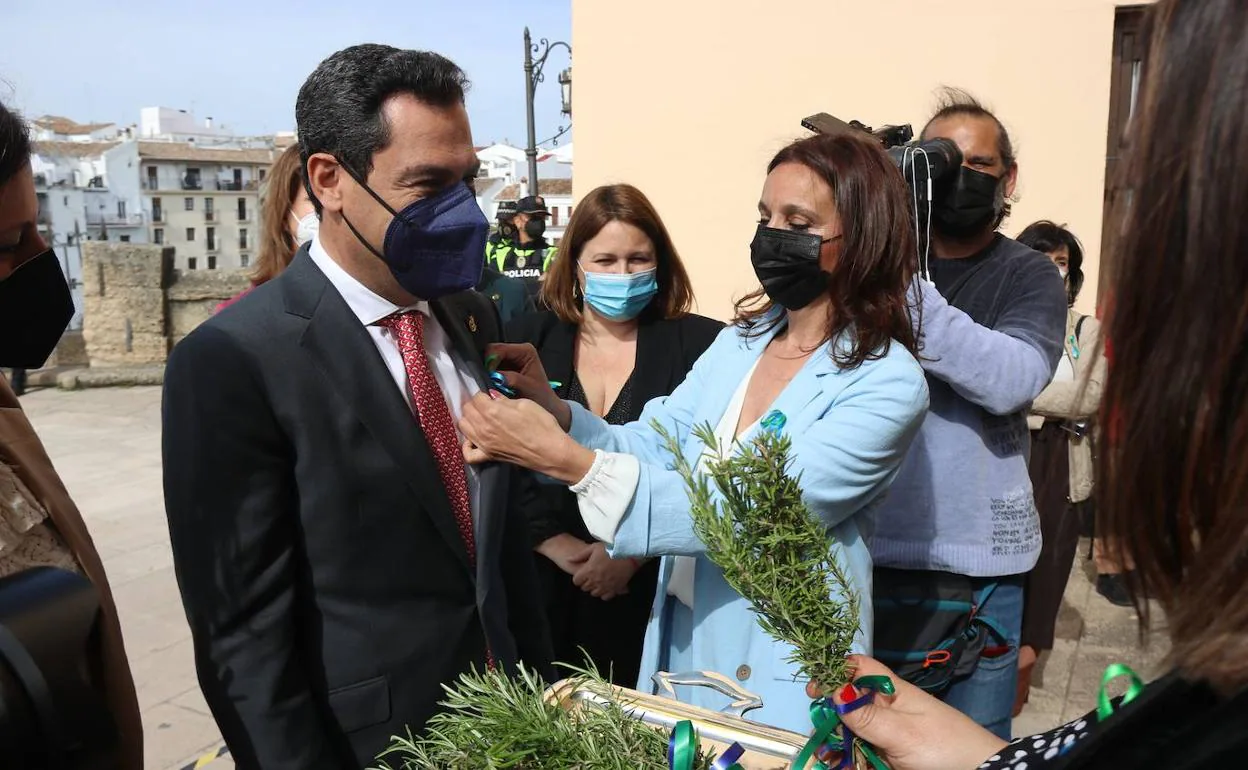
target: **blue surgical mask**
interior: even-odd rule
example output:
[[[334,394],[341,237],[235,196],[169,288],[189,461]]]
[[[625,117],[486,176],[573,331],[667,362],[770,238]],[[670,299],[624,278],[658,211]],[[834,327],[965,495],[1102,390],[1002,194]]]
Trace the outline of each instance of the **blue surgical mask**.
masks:
[[[344,216],[344,220],[360,242],[387,265],[399,284],[412,295],[422,300],[433,300],[475,287],[479,281],[483,267],[483,256],[488,234],[488,221],[476,202],[475,196],[466,183],[460,182],[433,196],[416,201],[398,213],[363,181],[356,177],[357,182],[393,216],[380,251],[367,241]]]
[[[600,315],[612,321],[627,321],[637,317],[646,307],[658,292],[656,268],[628,274],[589,272],[582,269],[586,280],[584,289],[585,301]]]

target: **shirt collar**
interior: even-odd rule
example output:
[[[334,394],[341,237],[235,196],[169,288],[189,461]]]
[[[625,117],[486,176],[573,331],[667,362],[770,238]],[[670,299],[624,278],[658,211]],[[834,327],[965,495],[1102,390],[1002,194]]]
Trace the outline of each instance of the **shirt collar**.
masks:
[[[309,256],[342,297],[352,312],[364,326],[370,326],[398,312],[414,310],[428,316],[430,311],[428,301],[419,301],[409,306],[399,306],[375,293],[352,276],[345,270],[326,252],[319,239],[319,234],[313,238],[309,248]]]

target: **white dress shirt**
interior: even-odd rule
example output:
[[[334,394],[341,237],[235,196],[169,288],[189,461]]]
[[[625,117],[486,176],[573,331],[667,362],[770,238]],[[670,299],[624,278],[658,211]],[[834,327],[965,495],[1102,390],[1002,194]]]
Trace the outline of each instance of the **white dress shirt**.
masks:
[[[399,306],[376,294],[348,273],[324,251],[318,236],[312,240],[309,250],[310,257],[340,295],[369,334],[394,382],[411,409],[413,404],[405,367],[396,337],[391,330],[378,322],[396,313],[408,310],[420,312],[423,316],[423,343],[427,358],[457,426],[462,416],[462,404],[480,391],[478,384],[452,351],[447,335],[432,312],[427,301],[420,301],[408,307]],[[479,482],[474,466],[466,465],[470,499],[474,522],[478,519]]]

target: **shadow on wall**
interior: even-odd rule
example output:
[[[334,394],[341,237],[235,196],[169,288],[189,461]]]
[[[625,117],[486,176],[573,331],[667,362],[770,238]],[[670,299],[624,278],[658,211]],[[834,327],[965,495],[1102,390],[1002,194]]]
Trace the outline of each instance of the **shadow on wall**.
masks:
[[[174,271],[174,248],[154,245],[90,241],[83,245],[84,318],[82,334],[89,368],[164,365],[171,347],[211,315],[219,303],[236,295],[249,285],[246,270]]]

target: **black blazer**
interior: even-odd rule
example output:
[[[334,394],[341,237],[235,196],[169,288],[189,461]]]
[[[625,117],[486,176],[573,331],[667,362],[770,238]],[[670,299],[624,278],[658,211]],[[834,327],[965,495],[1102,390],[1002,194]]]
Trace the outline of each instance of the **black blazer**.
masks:
[[[199,327],[173,350],[166,370],[163,411],[164,489],[176,571],[193,637],[200,685],[238,767],[267,770],[338,770],[371,766],[393,736],[419,731],[444,695],[441,687],[472,667],[485,668],[488,650],[506,671],[522,660],[549,678],[550,651],[524,519],[508,512],[521,475],[508,465],[481,467],[474,573],[428,444],[368,333],[303,249],[287,270]],[[470,291],[431,304],[462,360],[483,385],[482,349],[500,336],[496,310],[486,298]]]
[[[654,398],[668,395],[683,381],[695,362],[710,345],[724,326],[721,322],[696,314],[673,320],[642,320],[639,326],[635,367],[632,379],[632,411],[629,421],[638,419],[645,404]],[[550,379],[560,383],[559,395],[566,397],[573,370],[574,349],[577,332],[576,325],[560,321],[553,312],[546,311],[524,316],[506,327],[506,336],[510,342],[527,342],[534,345]],[[534,547],[559,533],[570,533],[588,542],[593,540],[583,523],[574,497],[562,486],[539,485],[529,493],[524,506]]]

